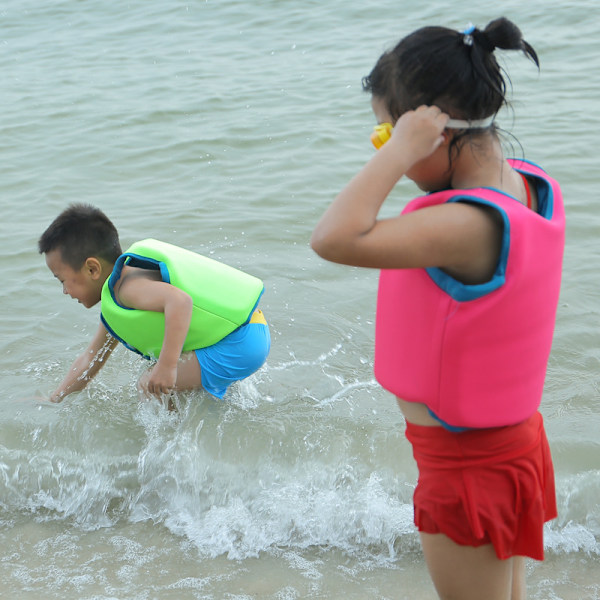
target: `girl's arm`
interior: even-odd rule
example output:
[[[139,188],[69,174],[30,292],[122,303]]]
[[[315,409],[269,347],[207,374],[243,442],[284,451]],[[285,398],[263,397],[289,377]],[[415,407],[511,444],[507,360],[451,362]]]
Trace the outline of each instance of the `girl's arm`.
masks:
[[[102,323],[101,323],[91,342],[84,352],[74,361],[65,377],[57,389],[50,395],[49,400],[53,402],[61,402],[66,395],[84,389],[89,381],[93,378],[102,367],[116,345],[118,341],[110,335]]]
[[[423,106],[416,110],[407,112],[397,121],[391,138],[354,177],[331,204],[318,223],[311,238],[311,245],[318,254],[330,261],[357,266],[380,268],[414,268],[436,266],[460,273],[467,272],[478,278],[478,270],[489,270],[489,257],[481,249],[489,246],[496,226],[490,217],[480,209],[464,203],[457,203],[434,206],[389,219],[377,219],[378,214],[383,203],[397,182],[414,167],[421,168],[424,162],[443,172],[435,162],[444,160],[447,155],[448,138],[443,134],[448,117],[437,108]]]
[[[118,291],[119,301],[126,306],[136,309],[163,312],[165,317],[165,329],[163,345],[157,363],[153,368],[147,383],[147,391],[152,394],[157,395],[169,392],[175,386],[177,373],[177,366],[189,328],[192,312],[192,299],[186,292],[170,284],[150,279],[143,276],[124,276]]]

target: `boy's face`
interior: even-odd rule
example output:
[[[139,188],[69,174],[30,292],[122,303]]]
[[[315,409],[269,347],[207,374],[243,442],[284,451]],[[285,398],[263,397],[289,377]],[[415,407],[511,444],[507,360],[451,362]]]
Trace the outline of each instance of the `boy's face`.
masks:
[[[76,270],[62,260],[60,249],[55,249],[46,253],[45,257],[47,266],[63,286],[63,293],[69,295],[87,308],[90,308],[100,301],[103,281],[97,272],[96,265],[99,262],[95,259],[87,259],[80,270]]]

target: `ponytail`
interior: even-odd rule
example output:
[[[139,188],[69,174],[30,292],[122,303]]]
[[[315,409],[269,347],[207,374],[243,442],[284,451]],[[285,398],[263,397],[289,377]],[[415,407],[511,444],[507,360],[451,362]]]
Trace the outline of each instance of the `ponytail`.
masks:
[[[438,106],[452,117],[471,121],[484,119],[494,115],[506,104],[506,81],[494,55],[496,49],[521,51],[539,67],[539,60],[533,47],[524,40],[518,26],[503,17],[491,21],[483,31],[471,26],[462,33],[443,27],[423,27],[401,40],[396,47],[382,55],[369,75],[363,79],[363,89],[383,100],[392,118],[397,119],[406,111],[415,109],[422,104]]]
[[[483,32],[480,32],[482,37],[486,38],[493,49],[497,48],[505,50],[520,50],[539,67],[539,62],[537,54],[531,45],[523,39],[520,29],[513,23],[504,17],[502,17],[492,21],[488,24]]]

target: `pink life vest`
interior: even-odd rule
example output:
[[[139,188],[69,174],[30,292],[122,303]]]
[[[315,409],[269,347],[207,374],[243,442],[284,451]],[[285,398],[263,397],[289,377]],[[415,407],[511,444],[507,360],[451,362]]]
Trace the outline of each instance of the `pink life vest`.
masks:
[[[564,210],[560,188],[540,167],[524,161],[511,160],[512,166],[535,182],[538,198],[538,212],[531,211],[511,196],[492,188],[441,191],[414,199],[404,209],[403,214],[429,206],[450,202],[463,202],[491,206],[501,215],[504,229],[499,262],[491,280],[483,284],[465,285],[437,268],[381,270],[377,306],[375,345],[375,377],[384,388],[406,401],[424,403],[437,418],[450,427],[483,428],[516,424],[531,416],[540,404],[553,333],[560,286],[565,226]]]

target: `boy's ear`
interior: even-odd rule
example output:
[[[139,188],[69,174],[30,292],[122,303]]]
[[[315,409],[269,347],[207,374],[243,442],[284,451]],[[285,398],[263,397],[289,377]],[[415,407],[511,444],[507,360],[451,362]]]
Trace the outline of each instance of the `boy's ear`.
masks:
[[[97,258],[93,257],[88,257],[85,261],[84,265],[84,269],[87,274],[94,280],[100,279],[102,272],[102,264]]]

